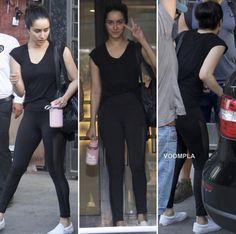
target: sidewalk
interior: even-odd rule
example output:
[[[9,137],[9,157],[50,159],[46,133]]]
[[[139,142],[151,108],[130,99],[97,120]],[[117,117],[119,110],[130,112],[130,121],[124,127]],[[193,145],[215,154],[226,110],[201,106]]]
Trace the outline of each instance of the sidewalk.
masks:
[[[55,227],[58,223],[59,219],[59,211],[57,198],[53,183],[50,177],[47,172],[34,172],[32,173],[26,173],[22,178],[15,194],[14,199],[12,205],[7,209],[5,218],[6,226],[4,230],[0,231],[1,234],[45,234]],[[70,187],[71,214],[72,220],[75,230],[75,234],[79,233],[78,232],[78,181],[77,180],[68,180]]]
[[[186,211],[188,214],[188,218],[185,220],[181,222],[177,223],[167,226],[163,227],[164,226],[159,225],[159,229],[158,234],[192,234],[193,223],[195,222],[195,203],[194,198],[192,195],[191,197],[187,199],[181,203],[177,204],[174,205],[175,210],[178,211]],[[217,232],[210,232],[213,234],[231,234],[233,233],[223,229]]]

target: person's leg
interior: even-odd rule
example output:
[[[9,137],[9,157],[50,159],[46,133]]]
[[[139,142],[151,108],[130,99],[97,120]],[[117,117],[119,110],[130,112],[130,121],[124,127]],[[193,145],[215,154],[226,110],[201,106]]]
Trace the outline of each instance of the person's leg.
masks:
[[[12,101],[8,101],[6,102],[0,103],[0,194],[1,196],[6,180],[6,179],[9,173],[12,162],[11,154],[9,148],[9,131],[11,116],[12,105]]]
[[[4,213],[7,207],[9,202],[14,194],[16,190],[21,177],[26,170],[30,160],[34,151],[38,145],[41,139],[41,134],[36,122],[37,114],[33,115],[29,112],[25,112],[22,120],[19,127],[17,134],[15,145],[14,158],[10,172],[7,178],[3,193],[1,197],[0,206],[0,213]]]
[[[209,90],[209,93],[206,93],[202,96],[200,104],[201,110],[202,112],[206,122],[211,122],[211,118],[212,108],[213,107],[211,93]]]
[[[64,233],[73,233],[74,230],[73,225],[70,219],[70,214],[69,191],[69,185],[67,180],[65,176],[64,162],[66,151],[66,139],[62,133],[59,128],[51,128],[49,125],[49,112],[42,112],[40,120],[40,126],[42,133],[42,138],[45,151],[45,161],[50,175],[53,181],[56,190],[59,206],[60,213],[60,217],[59,224],[52,230],[47,234]]]
[[[175,126],[165,126],[163,127],[159,127],[158,130],[158,215],[162,215],[166,208],[169,199],[171,188],[171,182],[173,178],[175,165],[175,160],[177,145],[177,136]]]
[[[183,201],[187,198],[193,195],[193,193],[191,181],[190,175],[192,166],[192,160],[189,158],[187,158],[182,168],[180,175],[181,178],[178,183],[176,189],[175,194],[174,203],[179,203]]]
[[[168,202],[166,208],[168,209],[172,209],[173,211],[173,207],[175,192],[176,188],[179,178],[180,172],[184,163],[186,159],[187,151],[185,144],[181,135],[177,130],[177,141],[176,160],[175,164],[174,173],[172,180],[171,192],[170,193]],[[181,121],[180,116],[178,121],[176,121],[177,125],[176,124],[178,130],[178,128],[180,128],[184,121]],[[174,212],[170,211],[172,212],[166,212],[165,210],[165,214],[172,215],[174,214],[170,214]]]
[[[187,118],[184,125],[177,128],[180,132],[192,158],[193,163],[194,167],[194,193],[196,204],[196,216],[203,216],[207,215],[202,202],[201,189],[201,181],[202,171],[205,163],[208,158],[209,146],[208,134],[206,124],[202,112],[199,108],[191,109],[188,113]]]
[[[123,188],[124,166],[124,153],[125,145],[124,134],[124,130],[118,116],[119,112],[116,108],[112,108],[112,101],[109,105],[103,104],[105,105],[99,115],[99,130],[102,141],[105,148],[106,155],[106,161],[108,170],[109,178],[109,188],[111,211],[112,211],[113,225],[116,226],[121,224],[123,225],[123,217]]]
[[[125,136],[128,149],[128,155],[129,163],[132,175],[132,181],[135,200],[138,221],[140,225],[144,221],[146,221],[147,205],[147,183],[145,169],[145,159],[146,147],[147,127],[144,113],[142,107],[139,102],[134,100],[133,105],[132,103],[133,108],[127,108],[125,111]]]
[[[163,186],[163,190],[168,188],[167,184],[168,185],[170,182],[170,190],[167,195],[167,200],[168,202],[163,213],[160,217],[160,224],[165,225],[163,226],[168,225],[172,223],[177,222],[184,220],[187,216],[187,212],[174,212],[173,206],[175,191],[181,169],[186,159],[187,150],[182,138],[182,137],[177,131],[177,149],[175,154],[172,154],[175,156],[170,159],[176,158],[176,160],[174,168],[174,172],[172,178],[169,178],[169,181],[164,181],[167,183],[162,185]],[[176,121],[177,125],[180,125],[181,121],[179,120],[183,117],[178,116],[178,122]],[[181,122],[184,123],[184,122],[185,121]]]
[[[55,129],[50,129],[46,132],[44,128],[42,139],[43,137],[43,142],[45,150],[45,159],[48,171],[54,183],[58,199],[60,211],[60,217],[65,218],[71,217],[70,216],[69,193],[69,187],[68,182],[65,176],[64,162],[66,151],[66,140],[62,133],[59,130]]]

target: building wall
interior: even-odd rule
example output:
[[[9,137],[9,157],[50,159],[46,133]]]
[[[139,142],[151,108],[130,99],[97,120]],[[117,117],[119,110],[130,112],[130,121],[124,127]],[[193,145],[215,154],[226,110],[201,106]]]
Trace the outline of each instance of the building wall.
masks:
[[[26,42],[28,38],[28,34],[27,31],[25,27],[24,20],[24,15],[21,15],[19,23],[19,26],[12,26],[12,19],[15,15],[16,1],[11,1],[15,4],[13,5],[8,7],[7,1],[0,1],[0,31],[1,33],[5,33],[13,36],[17,38],[21,45],[22,44],[26,43]],[[19,6],[20,10],[24,13],[26,8],[26,0],[19,0]]]
[[[51,3],[49,8],[51,8],[49,10],[52,23],[52,39],[60,43],[66,43],[67,35],[67,1],[65,0],[59,0],[61,1],[55,0],[51,0],[50,3]]]

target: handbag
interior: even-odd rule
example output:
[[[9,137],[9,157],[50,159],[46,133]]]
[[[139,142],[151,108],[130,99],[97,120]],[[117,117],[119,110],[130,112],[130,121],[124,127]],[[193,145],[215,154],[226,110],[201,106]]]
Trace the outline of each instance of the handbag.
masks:
[[[156,127],[156,76],[153,71],[151,67],[144,59],[141,53],[141,48],[140,44],[137,44],[136,49],[136,57],[138,62],[140,83],[139,84],[139,98],[143,106],[145,113],[148,128],[149,127]],[[146,72],[151,79],[151,80],[148,86],[146,86],[144,80],[143,81],[142,69],[145,69]]]
[[[68,101],[66,106],[63,109],[63,127],[61,127],[61,130],[68,140],[74,140],[75,134],[78,130],[78,93],[76,92]],[[63,96],[67,89],[69,85],[70,81],[68,78],[66,69],[63,57],[64,46],[60,47],[55,44],[54,47],[54,59],[56,75],[56,83],[57,89],[56,98]]]

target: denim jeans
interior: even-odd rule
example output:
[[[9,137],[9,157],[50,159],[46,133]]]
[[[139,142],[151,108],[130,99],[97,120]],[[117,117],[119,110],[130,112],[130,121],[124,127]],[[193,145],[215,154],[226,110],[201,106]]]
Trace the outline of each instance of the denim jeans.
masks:
[[[175,165],[176,152],[177,144],[177,135],[175,126],[164,126],[158,128],[158,215],[162,214],[166,208],[169,198],[171,190],[172,183]]]
[[[12,163],[11,154],[9,148],[9,130],[11,117],[12,105],[12,101],[8,101],[0,103],[0,194],[1,194],[7,178]]]

